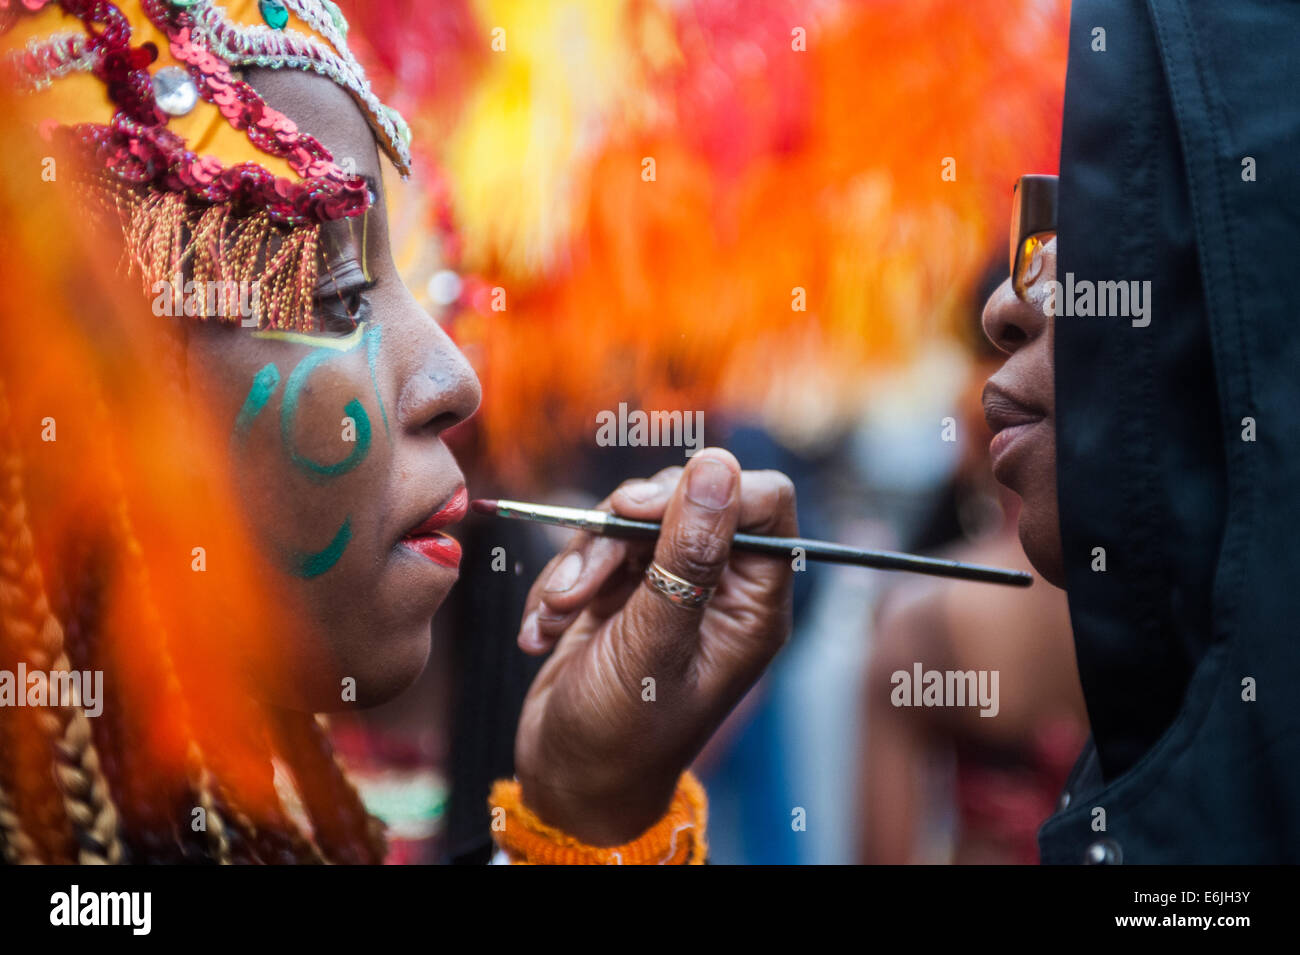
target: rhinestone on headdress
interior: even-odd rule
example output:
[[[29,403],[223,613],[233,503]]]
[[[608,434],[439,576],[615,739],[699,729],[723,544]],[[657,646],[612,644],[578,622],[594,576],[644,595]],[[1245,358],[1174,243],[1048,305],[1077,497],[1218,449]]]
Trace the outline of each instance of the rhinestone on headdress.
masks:
[[[199,93],[196,85],[186,69],[175,66],[168,66],[157,71],[152,78],[156,103],[162,111],[172,116],[183,116],[192,111],[199,101]]]
[[[123,0],[0,0],[0,14],[36,14],[55,3],[84,28],[35,37],[19,49],[0,48],[0,72],[14,73],[21,86],[36,93],[73,72],[91,73],[103,83],[113,110],[110,121],[55,124],[51,136],[91,157],[103,172],[94,182],[121,213],[131,261],[150,289],[154,280],[192,269],[196,280],[256,280],[273,292],[263,299],[259,322],[262,327],[313,329],[312,294],[318,270],[318,247],[322,224],[361,215],[378,201],[361,177],[340,167],[323,144],[269,104],[241,74],[248,67],[309,70],[327,77],[354,95],[384,151],[405,175],[410,167],[410,131],[399,115],[379,102],[345,40],[348,23],[332,0],[258,0],[261,23],[235,22],[224,8],[225,0],[134,0],[130,15]],[[207,104],[259,151],[284,162],[295,178],[278,174],[255,160],[231,162],[220,156],[193,152],[178,123],[174,129],[168,120],[195,114]],[[153,68],[162,48],[169,53],[175,65]],[[0,33],[9,29],[12,17],[0,15]],[[213,239],[235,235],[230,243]]]

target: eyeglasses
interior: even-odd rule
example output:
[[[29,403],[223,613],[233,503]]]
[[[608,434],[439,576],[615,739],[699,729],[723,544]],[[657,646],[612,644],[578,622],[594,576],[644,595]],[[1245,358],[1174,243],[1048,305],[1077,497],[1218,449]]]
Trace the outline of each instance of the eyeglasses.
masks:
[[[1058,176],[1031,174],[1022,176],[1017,180],[1014,191],[1010,233],[1010,276],[1016,295],[1023,300],[1026,296],[1027,290],[1041,271],[1043,246],[1056,234]]]

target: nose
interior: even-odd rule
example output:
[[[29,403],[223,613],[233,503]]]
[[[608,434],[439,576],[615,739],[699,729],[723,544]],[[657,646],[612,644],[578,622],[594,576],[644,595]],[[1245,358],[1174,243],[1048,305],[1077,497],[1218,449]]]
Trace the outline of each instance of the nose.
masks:
[[[1031,298],[1031,302],[1025,302],[1015,295],[1009,278],[999,286],[986,303],[982,316],[982,325],[985,335],[993,345],[1006,354],[1010,355],[1040,337],[1047,328],[1047,319],[1042,310]]]
[[[431,317],[424,316],[428,325],[420,343],[413,343],[410,371],[400,390],[397,405],[397,418],[399,426],[410,431],[439,433],[473,416],[481,401],[481,386],[473,369],[451,339]]]

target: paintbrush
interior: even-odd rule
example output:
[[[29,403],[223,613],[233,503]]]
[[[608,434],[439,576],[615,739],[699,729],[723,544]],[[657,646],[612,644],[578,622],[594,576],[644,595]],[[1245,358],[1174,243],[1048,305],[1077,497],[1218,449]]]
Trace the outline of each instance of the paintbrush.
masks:
[[[736,533],[732,540],[732,549],[789,558],[802,556],[809,560],[915,573],[1023,587],[1031,586],[1034,578],[1027,572],[894,552],[864,549],[811,539]],[[616,538],[653,540],[658,538],[661,528],[659,523],[628,519],[603,511],[502,500],[473,500],[470,505],[475,512],[500,517],[549,524]]]

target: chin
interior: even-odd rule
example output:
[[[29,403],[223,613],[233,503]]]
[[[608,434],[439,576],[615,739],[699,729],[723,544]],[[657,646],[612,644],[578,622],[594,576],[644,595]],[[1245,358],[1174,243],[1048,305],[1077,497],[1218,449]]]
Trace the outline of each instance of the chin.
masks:
[[[422,623],[406,631],[388,634],[381,653],[369,654],[355,665],[357,688],[355,703],[341,701],[337,690],[333,693],[331,711],[378,706],[395,698],[414,684],[428,663],[432,645],[431,618],[425,618]]]
[[[1047,507],[1033,507],[1027,499],[1023,504],[1018,523],[1019,537],[1028,560],[1040,577],[1050,584],[1061,589],[1065,589],[1065,577],[1063,555],[1058,519],[1055,506]]]
[[[264,697],[277,705],[294,710],[316,712],[338,712],[372,708],[390,701],[412,686],[427,665],[432,645],[431,618],[425,618],[421,624],[386,633],[379,647],[370,639],[363,639],[329,650],[319,644],[280,671],[288,676],[262,688]],[[355,692],[345,693],[345,680],[354,681],[346,686]]]

